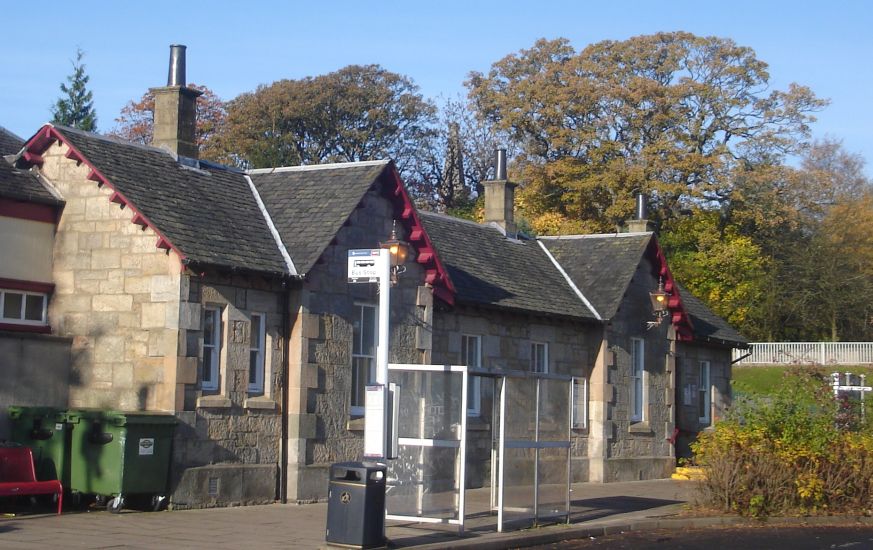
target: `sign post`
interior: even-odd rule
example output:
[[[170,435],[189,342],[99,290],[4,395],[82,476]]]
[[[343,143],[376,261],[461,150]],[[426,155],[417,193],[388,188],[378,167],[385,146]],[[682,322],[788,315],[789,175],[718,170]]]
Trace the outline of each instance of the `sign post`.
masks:
[[[364,457],[374,459],[389,459],[388,415],[389,403],[396,407],[389,398],[388,383],[388,346],[390,307],[391,263],[390,250],[383,248],[378,249],[354,249],[348,251],[348,283],[378,283],[378,291],[379,295],[375,385],[367,385],[365,397]]]

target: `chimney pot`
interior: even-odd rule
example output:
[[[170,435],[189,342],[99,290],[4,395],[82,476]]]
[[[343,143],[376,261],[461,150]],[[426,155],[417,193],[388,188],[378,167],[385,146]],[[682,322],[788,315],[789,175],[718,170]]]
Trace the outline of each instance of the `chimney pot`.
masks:
[[[641,192],[636,194],[636,220],[644,220],[648,219],[647,195]]]
[[[170,55],[167,85],[169,87],[186,87],[186,45],[170,45]]]
[[[495,176],[495,180],[501,181],[507,179],[507,172],[506,149],[500,148],[496,150]]]

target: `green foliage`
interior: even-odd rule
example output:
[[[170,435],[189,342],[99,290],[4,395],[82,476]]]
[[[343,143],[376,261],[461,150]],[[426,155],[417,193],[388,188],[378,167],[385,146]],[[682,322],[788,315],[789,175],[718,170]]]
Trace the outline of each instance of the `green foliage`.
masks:
[[[754,241],[750,236],[740,234],[734,226],[723,227],[720,212],[709,210],[696,210],[688,217],[674,220],[663,228],[660,241],[670,259],[672,272],[694,295],[703,300],[718,314],[735,326],[743,327],[746,336],[757,339],[765,336],[764,331],[759,329],[761,313],[757,308],[762,302],[771,271],[771,260]]]
[[[66,78],[68,84],[60,83],[60,90],[65,95],[58,99],[52,109],[52,123],[72,127],[91,132],[96,131],[96,115],[93,105],[93,93],[86,87],[90,78],[85,72],[85,66],[82,62],[85,53],[78,48],[75,62],[72,62],[74,72]]]
[[[390,72],[376,65],[361,66],[349,66],[329,74],[297,80],[281,80],[269,85],[262,85],[254,92],[242,94],[228,103],[226,129],[216,138],[215,147],[224,151],[227,160],[247,168],[277,167],[330,162],[346,162],[385,159],[393,159],[408,180],[422,147],[426,147],[435,136],[434,125],[437,108],[421,96],[416,85],[407,77]]]
[[[873,495],[873,433],[869,422],[863,420],[858,409],[850,406],[848,401],[835,399],[829,385],[829,378],[820,370],[804,367],[789,369],[768,397],[756,396],[738,400],[728,419],[715,427],[714,431],[702,434],[693,447],[696,462],[704,469],[703,491],[708,503],[730,511],[755,517],[796,513],[870,513],[870,499]]]

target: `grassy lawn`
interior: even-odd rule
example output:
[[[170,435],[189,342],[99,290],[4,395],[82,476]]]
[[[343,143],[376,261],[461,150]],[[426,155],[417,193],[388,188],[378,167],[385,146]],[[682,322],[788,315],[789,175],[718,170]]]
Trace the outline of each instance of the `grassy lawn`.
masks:
[[[787,369],[797,367],[779,366],[734,366],[732,370],[732,388],[736,394],[757,395],[766,395],[771,393],[773,389],[779,385],[784,373]],[[853,366],[841,365],[839,366],[829,366],[820,369],[824,374],[828,375],[833,372],[849,372],[866,375],[866,385],[873,385],[873,367],[865,366]],[[807,368],[818,368],[811,366]]]

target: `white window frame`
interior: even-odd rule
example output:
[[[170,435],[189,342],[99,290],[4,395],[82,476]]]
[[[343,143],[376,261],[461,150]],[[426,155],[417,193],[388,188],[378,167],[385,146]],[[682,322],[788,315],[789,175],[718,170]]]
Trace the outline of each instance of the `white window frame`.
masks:
[[[0,323],[4,323],[27,326],[47,326],[47,313],[48,295],[45,293],[3,288],[0,291]],[[42,299],[41,318],[38,320],[25,319],[26,308],[28,297],[38,297]],[[5,311],[6,294],[16,294],[22,297],[20,310],[17,313],[16,317],[9,316],[9,312]]]
[[[220,365],[221,351],[223,344],[223,308],[219,306],[206,306],[204,310],[203,331],[204,329],[202,349],[202,367],[200,381],[201,390],[214,391],[219,389]],[[213,323],[211,337],[213,343],[207,343],[206,321],[208,316],[212,316]],[[209,354],[210,359],[209,380],[206,379],[207,371],[207,354]]]
[[[582,377],[572,377],[572,422],[571,427],[574,429],[587,429],[588,417],[588,378]]]
[[[376,383],[376,349],[379,341],[378,326],[379,313],[377,305],[369,303],[354,303],[354,312],[363,329],[364,315],[365,308],[371,308],[373,311],[373,331],[372,354],[358,353],[354,353],[355,345],[354,341],[352,343],[351,353],[352,361],[351,367],[352,371],[350,394],[350,414],[354,416],[363,416],[365,413],[365,404],[363,403],[355,404],[355,398],[358,393],[354,383],[359,381],[359,377],[355,375],[356,364],[356,359],[369,359],[369,370],[367,378],[364,382],[364,386],[371,385]],[[364,331],[360,330],[360,337],[363,338]],[[354,324],[352,331],[354,340],[355,335]],[[362,341],[360,349],[365,349]],[[362,397],[365,392],[361,392]]]
[[[262,313],[251,313],[250,318],[250,331],[254,325],[254,319],[258,317],[259,323],[258,334],[254,335],[256,338],[255,345],[252,347],[252,334],[250,332],[249,349],[248,393],[263,393],[264,389],[266,346],[266,315]],[[254,365],[252,360],[254,356]],[[254,382],[252,379],[254,373]]]
[[[531,372],[545,374],[550,373],[549,364],[549,350],[548,343],[542,342],[531,342],[531,353],[530,368]],[[537,353],[538,349],[542,349],[542,355],[543,361],[540,365],[538,360],[539,354]]]
[[[698,382],[698,419],[699,423],[707,425],[711,423],[712,395],[711,372],[711,366],[710,361],[706,360],[699,361]],[[702,416],[699,415],[701,408],[705,414]]]
[[[461,364],[465,365],[470,368],[481,368],[482,364],[482,337],[479,335],[467,334],[461,334]],[[468,376],[467,412],[468,416],[477,417],[481,415],[481,377],[477,376]],[[476,356],[475,361],[469,361],[468,352],[468,343],[472,338],[475,343]]]
[[[629,389],[631,417],[631,422],[643,422],[647,420],[647,412],[646,414],[648,396],[647,387],[647,379],[645,367],[645,341],[641,338],[631,338],[631,360],[630,385]]]

